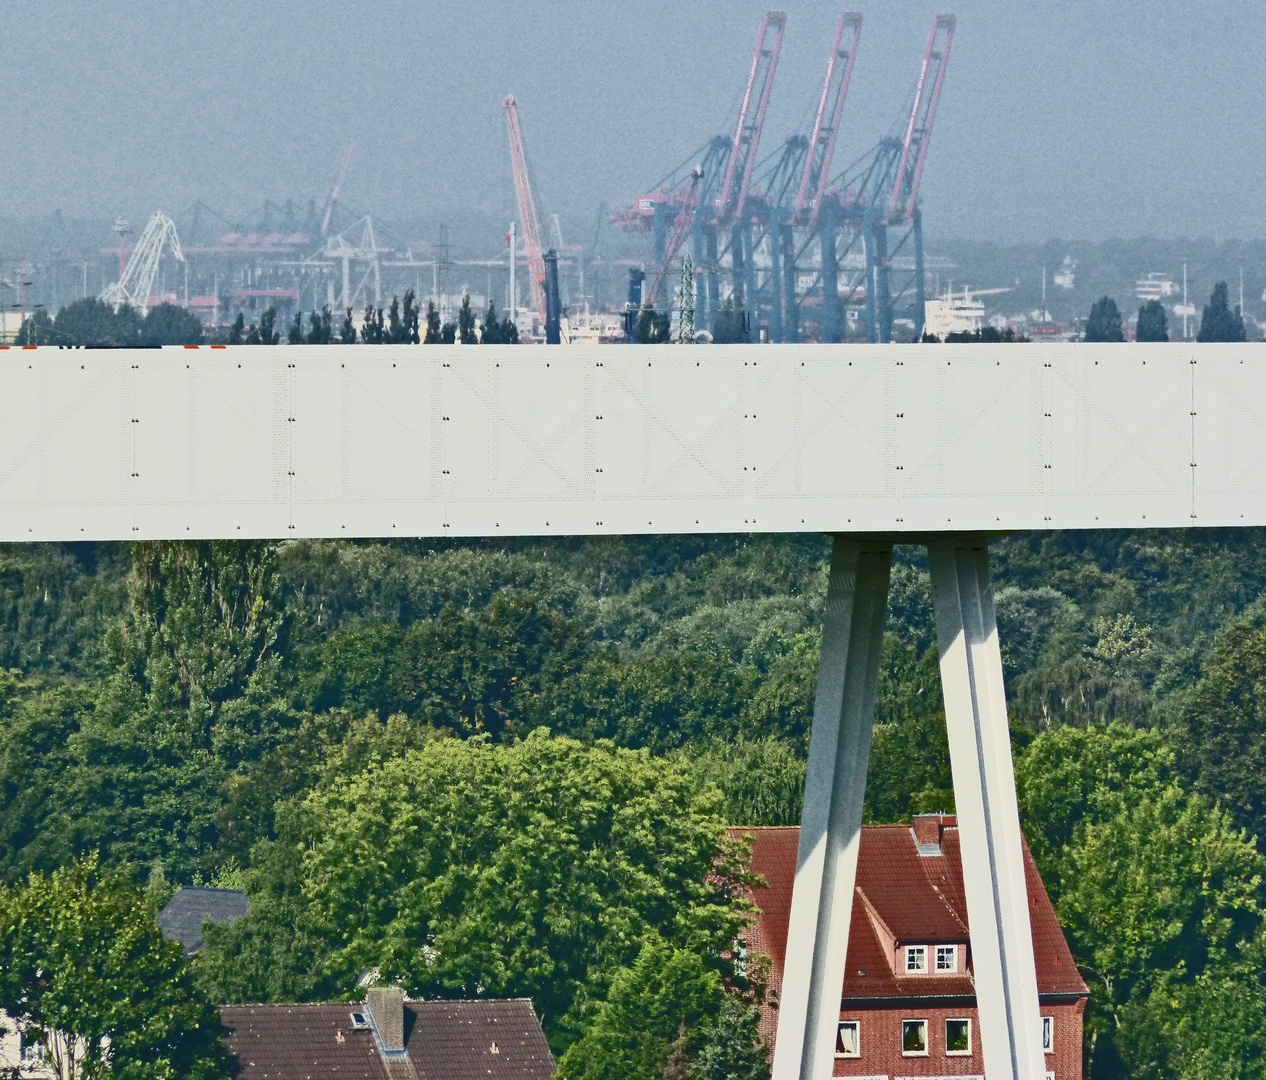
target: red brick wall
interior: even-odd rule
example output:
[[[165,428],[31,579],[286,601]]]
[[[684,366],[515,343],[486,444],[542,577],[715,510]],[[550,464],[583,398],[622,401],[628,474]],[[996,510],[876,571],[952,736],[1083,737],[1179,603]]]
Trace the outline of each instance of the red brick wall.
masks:
[[[901,1008],[848,1008],[841,1012],[841,1019],[860,1021],[860,1058],[836,1058],[834,1073],[836,1077],[983,1075],[978,1012],[975,1007],[930,1007],[916,1004]],[[1045,1055],[1047,1071],[1055,1074],[1055,1080],[1082,1080],[1082,1002],[1074,1004],[1042,1005],[1042,1014],[1054,1019],[1055,1053]],[[947,1055],[945,1051],[945,1019],[968,1018],[972,1021],[971,1055]],[[902,1020],[923,1019],[928,1021],[928,1053],[925,1057],[903,1055],[901,1042]]]

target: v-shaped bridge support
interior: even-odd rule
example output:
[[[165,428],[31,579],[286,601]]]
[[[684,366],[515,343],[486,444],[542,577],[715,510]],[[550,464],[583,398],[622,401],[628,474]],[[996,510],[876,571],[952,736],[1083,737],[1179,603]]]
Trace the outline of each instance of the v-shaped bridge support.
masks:
[[[984,1071],[991,1080],[1043,1080],[1045,1075],[1036,979],[1002,670],[984,535],[938,537],[928,543],[942,681],[961,846]],[[822,647],[773,1067],[773,1080],[824,1080],[832,1076],[853,899],[892,550],[892,542],[841,538],[835,538],[824,622]]]

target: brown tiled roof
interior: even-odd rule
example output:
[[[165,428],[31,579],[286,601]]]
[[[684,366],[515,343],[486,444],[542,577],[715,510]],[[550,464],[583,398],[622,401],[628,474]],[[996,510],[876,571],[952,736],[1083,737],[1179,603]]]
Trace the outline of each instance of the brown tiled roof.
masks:
[[[226,1044],[237,1060],[237,1080],[492,1080],[551,1080],[556,1065],[529,999],[500,999],[496,1000],[406,1002],[405,1007],[406,1059],[386,1061],[377,1049],[371,1031],[351,1028],[350,1013],[365,1011],[362,1003],[221,1006],[221,1020],[227,1031]]]
[[[969,937],[957,827],[943,830],[940,856],[920,856],[908,825],[864,826],[860,846],[856,885],[898,943],[966,942]],[[732,829],[730,835],[752,837],[752,867],[768,884],[753,897],[762,914],[750,933],[749,949],[771,957],[771,989],[778,993],[781,985],[799,834],[798,827]],[[842,992],[844,998],[894,998],[951,995],[975,996],[969,976],[895,976],[890,958],[861,899],[855,895],[849,939],[847,972]],[[1026,843],[1024,853],[1039,993],[1045,995],[1087,993]]]

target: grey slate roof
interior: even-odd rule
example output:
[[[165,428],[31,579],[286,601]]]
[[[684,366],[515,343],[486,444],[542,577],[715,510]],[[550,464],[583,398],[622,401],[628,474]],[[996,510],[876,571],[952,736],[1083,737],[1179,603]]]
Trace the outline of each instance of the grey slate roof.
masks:
[[[406,1057],[386,1061],[376,1048],[371,1031],[352,1029],[350,1013],[366,1011],[363,1003],[221,1006],[220,1013],[228,1049],[235,1057],[235,1080],[551,1080],[556,1066],[530,999],[498,999],[494,1000],[406,1002],[404,1020]]]
[[[219,924],[229,923],[247,914],[247,896],[243,890],[192,887],[186,887],[178,890],[156,919],[165,938],[178,941],[183,945],[186,954],[194,953],[203,946],[202,927],[205,918]]]

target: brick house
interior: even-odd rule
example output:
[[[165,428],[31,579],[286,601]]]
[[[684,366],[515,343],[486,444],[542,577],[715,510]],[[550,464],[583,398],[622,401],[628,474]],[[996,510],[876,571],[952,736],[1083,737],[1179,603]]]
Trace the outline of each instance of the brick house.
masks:
[[[984,1077],[956,817],[949,815],[919,815],[913,825],[865,826],[862,833],[836,1050],[834,1076],[883,1080],[919,1077]],[[1048,1080],[1082,1080],[1082,1022],[1088,991],[1075,965],[1027,845],[1024,851]],[[780,991],[797,854],[799,828],[731,828],[731,835],[752,838],[753,868],[769,885],[753,897],[762,913],[749,934],[748,952],[765,954],[771,961],[771,988],[775,1002]],[[777,1014],[770,1008],[762,1017],[762,1031],[772,1047]]]

